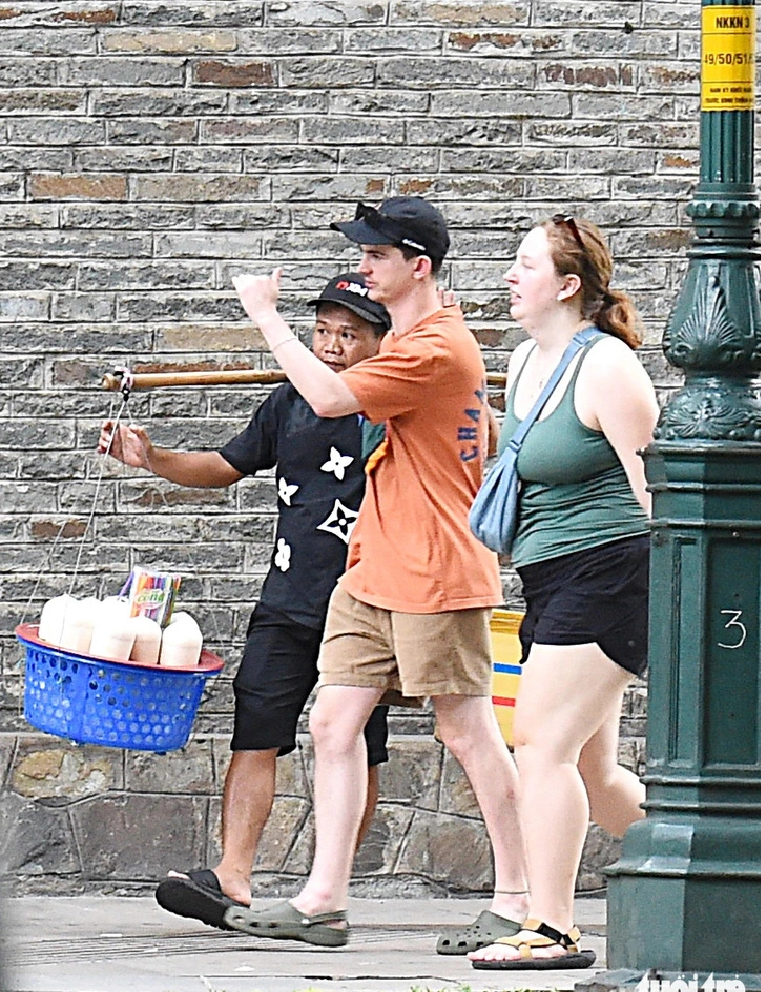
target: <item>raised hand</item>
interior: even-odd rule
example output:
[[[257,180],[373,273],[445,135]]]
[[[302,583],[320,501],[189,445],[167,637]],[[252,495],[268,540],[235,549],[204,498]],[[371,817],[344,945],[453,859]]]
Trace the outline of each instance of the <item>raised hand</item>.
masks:
[[[249,274],[241,274],[232,278],[232,282],[250,319],[255,323],[259,323],[263,316],[271,314],[275,310],[278,302],[280,281],[283,269],[275,268],[270,276],[256,276]]]
[[[151,457],[153,446],[147,433],[142,427],[136,425],[126,426],[120,425],[114,433],[114,425],[112,421],[107,421],[102,425],[98,446],[98,452],[102,454],[107,453],[112,457],[132,467],[141,468],[152,470]]]

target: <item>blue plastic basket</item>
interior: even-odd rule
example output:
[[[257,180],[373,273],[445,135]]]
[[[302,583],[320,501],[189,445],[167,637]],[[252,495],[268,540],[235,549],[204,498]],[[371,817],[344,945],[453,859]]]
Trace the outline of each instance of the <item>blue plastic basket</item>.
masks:
[[[29,723],[41,730],[77,742],[148,751],[163,752],[180,748],[186,743],[201,699],[206,680],[222,671],[224,660],[204,650],[199,665],[186,669],[104,660],[55,647],[39,639],[36,625],[23,624],[16,628],[16,637],[26,647],[24,716]]]

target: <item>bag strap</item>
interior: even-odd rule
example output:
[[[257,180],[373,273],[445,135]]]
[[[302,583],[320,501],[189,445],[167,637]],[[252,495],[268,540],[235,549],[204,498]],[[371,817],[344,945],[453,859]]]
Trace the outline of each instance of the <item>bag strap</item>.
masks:
[[[507,446],[515,452],[519,451],[527,433],[538,417],[568,366],[579,351],[588,344],[598,335],[602,333],[595,327],[588,327],[576,333],[567,346],[560,360],[528,414],[518,426],[509,441]]]

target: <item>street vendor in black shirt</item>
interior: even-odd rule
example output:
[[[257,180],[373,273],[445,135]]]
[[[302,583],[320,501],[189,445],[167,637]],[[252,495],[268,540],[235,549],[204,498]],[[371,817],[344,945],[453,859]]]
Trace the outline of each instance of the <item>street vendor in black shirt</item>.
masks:
[[[270,814],[275,792],[276,758],[295,749],[297,721],[317,680],[317,659],[330,595],[345,566],[349,539],[364,491],[366,459],[383,435],[380,429],[356,414],[330,419],[318,418],[289,382],[276,388],[255,412],[248,426],[218,452],[180,452],[154,446],[143,427],[121,425],[111,441],[114,424],[105,422],[98,447],[123,463],[148,470],[177,484],[195,487],[225,487],[259,471],[276,468],[278,523],[272,558],[259,602],[251,616],[243,658],[234,682],[235,708],[232,757],[224,784],[222,815],[222,861],[214,867],[171,873],[159,885],[155,897],[166,910],[222,928],[226,908],[251,903],[250,878],[257,845]],[[317,299],[312,351],[336,373],[374,355],[391,322],[385,307],[369,299],[363,275],[348,272],[331,280]],[[369,828],[378,796],[377,764],[387,761],[387,707],[378,706],[365,728],[370,773],[367,802],[359,842]]]

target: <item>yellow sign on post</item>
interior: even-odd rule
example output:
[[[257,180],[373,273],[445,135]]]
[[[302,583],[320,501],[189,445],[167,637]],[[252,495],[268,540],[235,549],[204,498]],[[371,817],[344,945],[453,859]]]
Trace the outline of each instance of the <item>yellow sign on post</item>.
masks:
[[[754,66],[755,6],[708,6],[702,8],[701,111],[745,111],[754,109]]]

